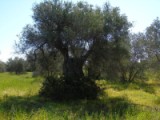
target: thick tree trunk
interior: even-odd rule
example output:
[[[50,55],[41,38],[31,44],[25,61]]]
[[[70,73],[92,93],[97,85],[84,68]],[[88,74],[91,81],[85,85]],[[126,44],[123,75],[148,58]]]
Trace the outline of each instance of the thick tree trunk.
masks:
[[[76,78],[82,78],[84,76],[83,69],[82,70],[84,62],[79,58],[74,58],[66,57],[64,58],[63,71],[64,77],[73,79]]]

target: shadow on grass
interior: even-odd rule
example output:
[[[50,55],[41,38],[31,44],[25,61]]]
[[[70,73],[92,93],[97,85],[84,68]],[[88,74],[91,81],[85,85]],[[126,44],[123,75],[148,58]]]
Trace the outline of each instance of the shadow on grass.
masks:
[[[55,102],[48,100],[43,99],[38,97],[38,96],[25,97],[13,96],[7,96],[2,100],[0,102],[0,110],[6,113],[10,113],[14,110],[18,112],[19,111],[23,112],[28,114],[36,112],[40,109],[42,109],[53,114],[55,112],[61,116],[66,110],[69,114],[72,113],[73,113],[80,117],[81,117],[85,116],[86,112],[88,115],[101,114],[107,115],[111,114],[113,115],[115,114],[119,116],[122,116],[126,114],[126,112],[128,112],[132,110],[133,106],[126,98],[119,97],[113,98],[109,98],[107,97],[102,99],[92,100],[81,100],[77,101],[61,102]]]
[[[155,90],[153,85],[151,84],[147,84],[146,82],[142,81],[136,81],[134,82],[122,83],[118,82],[110,83],[110,87],[114,89],[119,91],[127,89],[136,90],[142,90],[146,92],[151,94],[155,94]]]
[[[2,100],[0,102],[0,109],[5,112],[7,113],[8,112],[12,111],[12,109],[16,110],[17,112],[18,110],[29,113],[30,112],[38,110],[38,109],[43,107],[43,103],[39,101],[38,97],[36,96],[27,97],[15,96],[4,96]]]
[[[102,114],[107,115],[111,114],[113,115],[115,114],[119,116],[124,116],[127,112],[131,112],[133,109],[134,108],[135,110],[135,106],[131,104],[131,103],[128,99],[120,97],[115,97],[113,98],[108,98],[100,100],[86,101],[80,102],[82,103],[77,106],[78,107],[72,107],[73,111],[77,111],[81,113],[79,114],[82,115],[86,113],[90,114],[91,115],[96,114],[94,113],[98,114]],[[70,105],[72,106],[75,104]],[[79,109],[80,108],[82,109]]]
[[[134,84],[138,86],[139,89],[141,89],[146,92],[151,94],[155,94],[155,90],[153,85],[143,82],[134,82]]]

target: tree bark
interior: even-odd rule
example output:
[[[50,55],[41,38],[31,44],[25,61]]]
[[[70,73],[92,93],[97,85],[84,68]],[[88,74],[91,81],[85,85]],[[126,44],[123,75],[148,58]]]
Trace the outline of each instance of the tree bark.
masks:
[[[83,69],[83,65],[84,63],[82,59],[80,58],[76,58],[64,57],[63,72],[65,78],[73,79],[71,78],[75,79],[73,78],[79,78],[77,79],[84,77]]]

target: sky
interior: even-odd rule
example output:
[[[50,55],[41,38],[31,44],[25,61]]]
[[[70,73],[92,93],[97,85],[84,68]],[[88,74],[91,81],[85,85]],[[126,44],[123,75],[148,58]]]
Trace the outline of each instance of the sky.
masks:
[[[32,17],[33,11],[32,13],[32,8],[34,4],[42,1],[44,0],[0,0],[0,60],[5,62],[10,58],[17,56],[19,57],[21,55],[17,55],[13,52],[15,51],[14,49],[15,41],[18,41],[19,39],[17,36],[20,34],[23,28],[26,24],[32,24],[33,22]],[[103,6],[105,2],[109,2],[113,7],[118,7],[120,8],[120,12],[121,14],[125,14],[128,18],[129,21],[133,23],[133,27],[132,27],[131,31],[136,33],[139,32],[144,32],[146,27],[148,27],[153,21],[155,19],[158,17],[160,18],[160,9],[159,4],[160,6],[160,0],[82,0],[80,1],[85,1],[93,5],[103,7]],[[69,1],[76,2],[81,0],[67,0]]]

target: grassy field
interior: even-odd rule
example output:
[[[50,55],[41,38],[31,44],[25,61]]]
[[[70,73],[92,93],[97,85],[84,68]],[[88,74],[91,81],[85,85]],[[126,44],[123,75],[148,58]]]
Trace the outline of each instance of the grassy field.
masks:
[[[160,120],[160,81],[151,79],[146,82],[137,82],[125,84],[118,83],[101,80],[96,82],[100,87],[104,89],[104,95],[99,95],[99,99],[95,100],[86,100],[67,102],[55,102],[38,97],[38,92],[41,86],[42,80],[41,78],[32,78],[31,72],[23,75],[17,75],[6,73],[0,73],[0,120]]]

